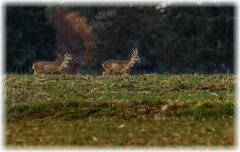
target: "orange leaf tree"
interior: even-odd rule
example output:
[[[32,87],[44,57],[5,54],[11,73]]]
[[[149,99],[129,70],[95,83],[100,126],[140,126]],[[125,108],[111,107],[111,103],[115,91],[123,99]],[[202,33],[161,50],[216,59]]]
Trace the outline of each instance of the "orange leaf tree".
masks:
[[[92,38],[92,30],[91,26],[87,23],[87,19],[85,17],[81,16],[76,12],[67,12],[66,10],[62,9],[56,9],[50,14],[49,19],[49,20],[53,25],[53,26],[56,30],[56,46],[57,60],[62,60],[62,56],[59,56],[59,54],[63,54],[67,51],[72,55],[75,60],[71,62],[69,66],[65,69],[65,73],[72,74],[77,72],[80,66],[80,65],[89,63],[92,60],[93,56],[93,49],[95,48],[95,44]]]

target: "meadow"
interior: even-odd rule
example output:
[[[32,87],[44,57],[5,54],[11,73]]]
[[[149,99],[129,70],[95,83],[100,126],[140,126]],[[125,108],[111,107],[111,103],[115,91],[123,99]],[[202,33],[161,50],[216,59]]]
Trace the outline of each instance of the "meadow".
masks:
[[[101,76],[73,75],[37,75],[39,76],[28,75],[6,74],[4,79],[5,91],[5,121],[4,138],[6,147],[51,146],[95,146],[106,147],[129,146],[155,146],[159,147],[172,146],[209,146],[230,147],[235,145],[235,123],[236,119],[235,112],[236,103],[235,94],[235,75],[231,74],[216,74],[212,75],[196,74],[182,74],[180,75],[168,74],[161,75],[157,74],[134,75],[130,76],[116,75],[103,77]]]

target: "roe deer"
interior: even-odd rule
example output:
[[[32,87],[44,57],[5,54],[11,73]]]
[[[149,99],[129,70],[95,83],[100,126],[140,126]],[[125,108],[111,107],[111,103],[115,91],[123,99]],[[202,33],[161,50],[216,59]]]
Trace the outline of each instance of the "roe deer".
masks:
[[[125,74],[129,74],[129,73],[131,69],[137,61],[141,60],[140,59],[138,55],[138,53],[137,49],[132,49],[133,53],[132,51],[131,59],[129,61],[125,60],[122,60],[110,59],[106,61],[102,64],[103,69],[104,67],[103,75],[114,74],[114,73]]]
[[[57,60],[53,62],[49,61],[39,61],[33,64],[32,68],[34,71],[35,76],[37,74],[51,74],[62,73],[64,69],[65,68],[67,67],[69,62],[74,59],[72,57],[67,51],[64,56],[64,58],[62,62]]]

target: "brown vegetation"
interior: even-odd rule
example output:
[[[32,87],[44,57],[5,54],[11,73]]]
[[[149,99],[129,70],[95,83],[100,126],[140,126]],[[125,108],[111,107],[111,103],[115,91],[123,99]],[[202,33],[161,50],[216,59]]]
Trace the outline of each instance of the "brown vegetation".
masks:
[[[91,26],[87,23],[87,19],[85,17],[81,16],[76,12],[68,12],[62,9],[57,9],[53,11],[54,12],[50,15],[49,20],[52,24],[53,22],[53,26],[56,30],[56,41],[57,49],[56,47],[57,52],[63,53],[67,50],[72,50],[68,53],[72,54],[73,58],[75,59],[66,69],[66,73],[71,74],[76,73],[79,68],[81,64],[88,63],[93,59],[92,51],[95,47],[95,44],[92,39]]]

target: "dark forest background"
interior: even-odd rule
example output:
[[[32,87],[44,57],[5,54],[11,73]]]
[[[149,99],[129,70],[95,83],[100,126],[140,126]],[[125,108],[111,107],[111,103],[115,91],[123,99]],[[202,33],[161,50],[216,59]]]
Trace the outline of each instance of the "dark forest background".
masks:
[[[78,71],[83,74],[94,73],[99,75],[102,69],[101,64],[105,60],[110,58],[121,59],[130,59],[131,48],[138,48],[141,61],[134,66],[133,73],[146,73],[150,72],[167,73],[220,73],[233,72],[234,66],[234,28],[235,10],[234,6],[183,6],[168,6],[164,7],[158,6],[120,6],[108,7],[104,6],[100,7],[80,7],[66,6],[61,8],[50,6],[19,6],[7,5],[5,9],[6,11],[6,50],[7,54],[6,73],[32,73],[32,63],[41,60],[55,60],[57,52],[63,52],[69,49],[75,50],[77,56],[81,65]],[[59,14],[56,14],[55,10],[61,10]]]

